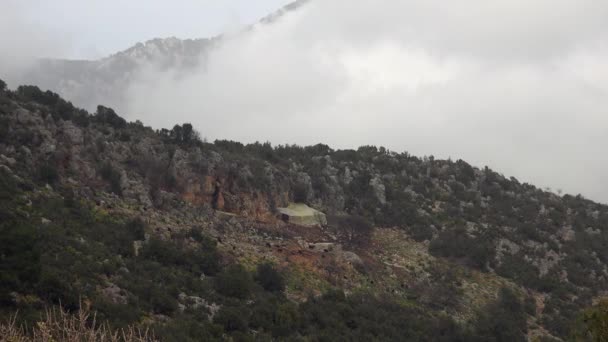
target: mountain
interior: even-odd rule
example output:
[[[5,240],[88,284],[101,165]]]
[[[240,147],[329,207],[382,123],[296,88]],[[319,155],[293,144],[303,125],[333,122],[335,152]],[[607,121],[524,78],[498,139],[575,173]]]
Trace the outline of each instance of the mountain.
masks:
[[[530,340],[557,341],[593,331],[593,307],[608,290],[608,207],[577,196],[559,196],[492,171],[474,168],[465,162],[417,157],[367,145],[355,150],[335,150],[327,146],[274,146],[260,143],[245,145],[232,141],[204,142],[189,123],[156,131],[138,122],[127,122],[112,109],[100,106],[94,114],[78,109],[54,93],[27,85],[12,91],[0,89],[0,319],[19,313],[18,320],[34,327],[46,307],[61,304],[69,314],[85,306],[115,329],[131,326],[153,330],[160,340],[344,340],[507,341]],[[287,208],[295,202],[323,213],[328,219],[303,225],[292,220]]]
[[[204,56],[213,45],[213,39],[182,40],[175,38],[155,39],[143,43],[139,43],[128,49],[99,60],[94,61],[49,59],[42,60],[35,66],[22,75],[20,82],[28,84],[36,84],[57,92],[79,106],[89,109],[94,109],[99,103],[108,103],[119,107],[123,105],[128,87],[145,68],[151,67],[162,70],[170,70],[185,71],[198,65],[203,61]]]
[[[126,93],[130,84],[137,79],[148,68],[163,71],[170,70],[179,73],[185,73],[205,62],[205,58],[215,45],[222,43],[223,35],[211,38],[189,39],[182,40],[174,37],[162,39],[158,38],[150,40],[144,43],[138,43],[132,47],[109,56],[98,60],[79,60],[47,59],[41,60],[33,67],[17,76],[14,81],[18,84],[32,84],[58,93],[78,106],[90,110],[94,110],[98,104],[110,105],[116,108],[124,108]],[[268,25],[274,23],[286,14],[297,9],[306,4],[309,0],[300,0],[286,6],[261,20],[257,25]],[[241,34],[245,34],[252,26],[242,29]]]

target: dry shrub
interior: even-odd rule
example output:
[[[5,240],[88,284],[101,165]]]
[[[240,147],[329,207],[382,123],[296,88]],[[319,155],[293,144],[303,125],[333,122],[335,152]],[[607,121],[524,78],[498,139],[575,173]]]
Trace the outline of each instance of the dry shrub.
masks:
[[[113,330],[105,323],[99,324],[96,320],[95,314],[91,314],[87,309],[82,308],[75,314],[70,314],[61,308],[47,309],[44,319],[36,323],[34,327],[29,328],[21,327],[16,324],[16,316],[6,322],[0,324],[0,342],[28,342],[32,341],[51,342],[59,341],[74,342],[140,342],[157,341],[151,333],[147,330],[143,331],[135,327],[130,327],[123,330]]]

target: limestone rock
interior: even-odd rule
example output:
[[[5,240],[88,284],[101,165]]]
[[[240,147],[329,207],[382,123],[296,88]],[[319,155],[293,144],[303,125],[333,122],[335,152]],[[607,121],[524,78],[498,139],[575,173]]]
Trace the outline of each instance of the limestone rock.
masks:
[[[372,188],[376,197],[381,204],[386,204],[386,189],[379,175],[376,175],[370,180],[369,184]]]
[[[341,258],[345,261],[353,265],[362,265],[363,261],[356,253],[348,251],[345,251],[341,253]]]
[[[559,237],[561,240],[566,242],[575,240],[576,236],[576,233],[571,226],[563,226],[557,233]]]
[[[102,289],[101,292],[109,301],[115,304],[119,304],[123,305],[127,304],[128,300],[123,290],[116,285],[112,283],[110,283],[107,287]]]
[[[280,214],[282,219],[287,222],[298,225],[307,226],[312,226],[319,225],[323,226],[327,225],[327,220],[325,214],[315,209],[311,208],[305,204],[299,203],[297,204],[291,204],[286,208],[279,208],[277,209]]]
[[[0,155],[0,163],[5,165],[8,166],[13,166],[16,164],[16,160],[14,158],[8,157],[4,155]]]
[[[77,127],[70,121],[64,121],[62,125],[62,133],[66,138],[68,143],[76,145],[82,145],[84,142],[84,137],[81,129]]]
[[[348,185],[352,182],[353,178],[350,168],[347,165],[344,170],[344,174],[342,178],[342,180],[344,183],[344,184]]]

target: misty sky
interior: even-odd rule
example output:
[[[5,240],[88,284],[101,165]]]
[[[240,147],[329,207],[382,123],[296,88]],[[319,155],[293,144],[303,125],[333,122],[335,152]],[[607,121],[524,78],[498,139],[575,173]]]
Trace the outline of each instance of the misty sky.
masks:
[[[130,119],[139,119],[155,127],[170,127],[177,122],[192,122],[205,138],[307,144],[322,142],[338,148],[353,148],[363,144],[383,145],[398,152],[466,160],[479,167],[487,165],[507,176],[514,176],[521,180],[608,202],[608,158],[605,151],[608,139],[608,1],[591,0],[499,0],[495,1],[385,0],[316,0],[272,25],[261,25],[246,34],[231,35],[209,57],[204,66],[187,76],[148,68],[129,87],[129,103],[119,111]],[[45,31],[26,30],[34,45],[13,42],[16,49],[41,54],[71,54],[77,56],[97,56],[155,36],[204,37],[247,24],[283,5],[285,1],[74,1],[7,1],[17,3],[39,3],[42,7],[28,10],[26,18],[69,12],[80,18],[51,23],[52,19],[43,19]],[[69,41],[59,41],[54,33],[68,31]],[[175,9],[179,4],[188,9],[183,15]],[[11,25],[0,22],[0,34]],[[13,59],[0,57],[0,63],[9,63]],[[194,2],[206,10],[194,11]]]

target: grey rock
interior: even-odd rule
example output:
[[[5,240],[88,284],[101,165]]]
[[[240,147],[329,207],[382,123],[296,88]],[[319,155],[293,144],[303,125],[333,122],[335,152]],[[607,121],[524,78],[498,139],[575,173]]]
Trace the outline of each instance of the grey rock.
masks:
[[[353,265],[362,265],[363,263],[363,261],[356,253],[348,251],[345,251],[341,253],[341,257],[342,257],[344,261],[351,263]]]
[[[570,241],[574,241],[576,237],[576,233],[571,226],[563,226],[557,233],[559,238],[563,241],[567,242]]]
[[[14,158],[8,157],[4,155],[0,155],[0,163],[1,163],[8,166],[13,166],[16,164],[16,160]]]
[[[84,137],[81,129],[77,127],[70,121],[64,121],[61,128],[63,135],[67,138],[67,142],[71,144],[78,145],[82,145],[84,142]]]
[[[386,204],[386,189],[380,176],[376,175],[370,180],[369,184],[372,188],[376,197],[381,204]]]
[[[125,295],[123,290],[116,285],[112,283],[109,284],[109,285],[101,290],[101,293],[111,302],[115,304],[120,304],[125,305],[128,301],[126,295]]]

